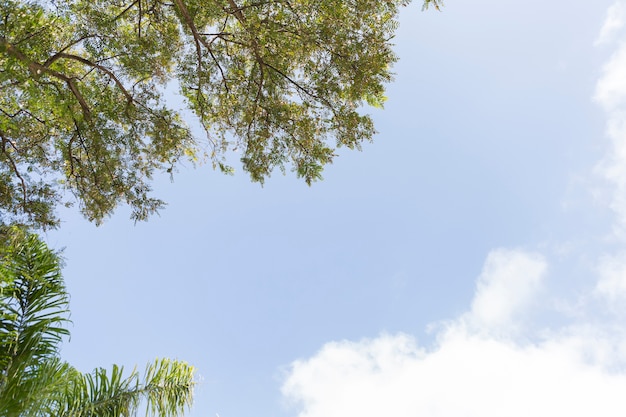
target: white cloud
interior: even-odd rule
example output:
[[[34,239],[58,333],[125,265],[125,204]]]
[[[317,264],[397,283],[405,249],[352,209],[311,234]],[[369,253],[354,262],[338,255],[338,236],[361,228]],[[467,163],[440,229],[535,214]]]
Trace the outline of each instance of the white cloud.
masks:
[[[615,231],[617,236],[623,239],[626,237],[626,136],[626,113],[619,111],[613,111],[609,113],[609,119],[607,125],[607,135],[611,141],[611,150],[597,166],[598,173],[608,181],[613,187],[612,197],[609,206],[616,215]],[[626,75],[626,65],[624,69]]]
[[[391,353],[414,342],[406,336],[388,336],[356,343],[337,343],[328,345],[313,358],[295,365],[293,372],[284,387],[285,395],[300,402],[302,408],[299,417],[341,417],[353,415],[363,417],[396,416],[462,417],[466,416],[495,417],[526,417],[581,416],[600,415],[604,417],[621,416],[626,408],[626,377],[621,374],[612,374],[599,367],[585,363],[573,346],[562,343],[554,343],[521,347],[514,344],[458,333],[447,337],[437,349],[422,356],[419,350]],[[344,357],[353,357],[350,366],[333,367]],[[324,374],[314,374],[319,368],[331,371]]]
[[[610,303],[613,308],[618,308],[626,304],[626,254],[622,253],[616,256],[606,256],[601,259],[599,263],[599,279],[595,289],[596,294],[605,299]]]
[[[626,7],[622,1],[618,1],[608,9],[607,16],[599,35],[595,43],[597,45],[608,43],[613,40],[619,31],[623,28],[626,15]]]
[[[430,349],[420,347],[412,337],[405,335],[386,335],[357,342],[329,342],[312,358],[294,362],[283,386],[283,395],[299,407],[298,417],[377,417],[389,415],[396,417],[479,417],[552,417],[556,415],[579,416],[600,415],[604,417],[621,416],[626,409],[626,374],[614,371],[623,357],[616,354],[624,345],[620,336],[592,327],[579,326],[556,332],[549,332],[535,341],[524,341],[484,332],[484,328],[475,327],[469,318],[479,318],[483,325],[505,326],[514,312],[520,314],[546,270],[545,261],[537,255],[516,251],[497,250],[488,256],[470,312],[440,328],[436,345]],[[514,297],[519,290],[520,300]]]
[[[488,256],[481,274],[478,279],[476,292],[471,309],[466,318],[473,325],[485,329],[502,329],[510,326],[516,314],[522,311],[531,301],[533,295],[538,288],[546,270],[546,263],[540,255],[511,250],[500,249],[491,252]]]
[[[626,107],[626,50],[626,43],[622,42],[603,69],[602,75],[597,83],[594,99],[603,107],[607,114],[607,135],[611,141],[611,148],[608,154],[597,168],[599,173],[615,187],[610,205],[611,209],[616,213],[617,218],[616,233],[622,239],[626,237]],[[618,20],[622,26],[626,13],[626,6],[621,1],[610,8],[605,28],[610,27],[616,27]],[[606,33],[604,28],[602,33]]]
[[[626,68],[626,45],[622,44],[605,65],[603,69],[603,74],[597,84],[595,98],[607,111],[611,112],[622,108],[626,102],[626,82],[623,75]]]
[[[297,407],[298,417],[377,417],[389,415],[395,417],[555,417],[622,416],[626,411],[626,328],[623,320],[626,301],[626,251],[601,257],[597,264],[594,296],[584,295],[576,306],[576,322],[553,329],[532,329],[524,334],[522,324],[533,311],[542,283],[547,277],[548,263],[542,255],[516,250],[497,249],[487,256],[483,270],[477,280],[476,292],[467,312],[437,327],[433,346],[422,346],[410,335],[385,335],[372,339],[328,343],[313,357],[292,363],[282,388],[283,396]],[[598,166],[598,171],[613,187],[611,207],[615,212],[618,237],[626,238],[626,43],[622,43],[603,69],[594,98],[607,112],[607,134],[612,144],[609,154]],[[626,21],[626,2],[620,0],[609,9],[606,21],[597,40],[598,44],[613,42]]]

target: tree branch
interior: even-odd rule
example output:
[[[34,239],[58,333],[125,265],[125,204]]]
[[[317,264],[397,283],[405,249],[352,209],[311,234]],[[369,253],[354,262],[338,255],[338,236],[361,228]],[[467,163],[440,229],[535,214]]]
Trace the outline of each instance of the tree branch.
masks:
[[[87,59],[77,55],[65,53],[57,53],[53,59],[45,62],[49,65],[58,59],[64,58],[74,60],[101,71],[108,75],[115,83],[126,98],[129,103],[132,103],[134,100],[133,96],[128,92],[123,84],[113,72],[107,68],[99,64],[93,62]]]
[[[46,73],[65,82],[79,103],[85,117],[89,119],[91,114],[88,104],[76,86],[75,79],[53,70],[43,65],[32,60],[18,49],[4,39],[0,37],[0,47],[4,48],[7,53],[27,65],[33,76],[36,79],[40,77],[42,73]]]
[[[6,150],[6,144],[9,144],[17,153],[18,151],[15,145],[11,140],[6,138],[4,132],[0,131],[0,137],[2,145],[2,152],[6,157],[10,164],[13,171],[21,183],[22,195],[22,208],[26,213],[27,192],[27,188],[25,180],[20,173],[16,163],[11,156],[9,151]]]
[[[177,7],[183,16],[185,22],[191,31],[196,45],[196,49],[198,57],[198,62],[199,70],[200,72],[202,58],[201,53],[201,49],[200,44],[206,47],[213,60],[217,66],[221,74],[226,91],[229,92],[229,89],[226,77],[220,64],[216,57],[214,55],[212,51],[211,45],[204,39],[198,31],[194,23],[192,18],[182,0],[174,0]]]

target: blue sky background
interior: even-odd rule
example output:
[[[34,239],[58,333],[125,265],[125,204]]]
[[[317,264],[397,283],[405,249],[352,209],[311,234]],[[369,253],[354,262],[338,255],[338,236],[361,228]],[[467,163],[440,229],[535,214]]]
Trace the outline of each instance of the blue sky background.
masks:
[[[626,65],[620,67],[620,22],[626,21],[626,5],[612,0],[579,1],[449,0],[442,12],[421,12],[418,2],[403,10],[395,44],[399,58],[384,111],[372,110],[379,135],[359,153],[346,150],[324,172],[325,180],[308,187],[292,175],[275,174],[263,187],[251,183],[243,171],[226,177],[206,166],[181,168],[172,184],[166,175],[155,180],[155,194],[170,203],[160,216],[134,226],[124,208],[100,227],[91,226],[74,210],[62,210],[63,227],[45,236],[52,247],[65,247],[65,276],[71,297],[72,340],[63,346],[63,356],[83,371],[113,363],[142,366],[156,357],[182,358],[195,365],[201,378],[191,416],[275,416],[324,417],[380,414],[445,416],[590,415],[587,401],[604,403],[608,409],[595,415],[624,415],[626,404],[617,393],[626,387],[626,338],[621,338],[626,296],[626,266],[622,260],[626,181],[622,106],[626,101]],[[459,399],[457,410],[446,398]]]

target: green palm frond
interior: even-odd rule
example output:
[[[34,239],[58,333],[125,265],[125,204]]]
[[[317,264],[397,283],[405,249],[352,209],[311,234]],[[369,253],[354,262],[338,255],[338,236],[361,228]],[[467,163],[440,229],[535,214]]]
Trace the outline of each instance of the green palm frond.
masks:
[[[56,415],[56,403],[55,398],[60,392],[64,392],[74,379],[81,374],[67,363],[61,361],[58,357],[42,362],[37,366],[18,370],[17,375],[6,380],[0,400],[0,415],[10,417],[46,417]]]
[[[17,228],[11,228],[4,234],[0,251],[0,416],[24,416],[33,415],[34,404],[45,397],[44,393],[57,388],[60,373],[67,373],[70,367],[57,359],[58,347],[63,337],[69,334],[66,328],[68,308],[68,299],[60,272],[60,261],[58,255],[53,252],[35,235],[29,235]]]
[[[66,391],[59,401],[56,415],[64,417],[120,417],[135,416],[145,405],[146,415],[161,417],[173,417],[181,414],[191,405],[194,383],[194,369],[185,362],[160,359],[147,366],[145,374],[141,379],[135,368],[128,376],[124,376],[122,367],[114,365],[110,373],[100,367],[90,374],[86,374],[75,380],[72,389]]]
[[[65,326],[68,321],[68,300],[60,270],[60,258],[43,243],[37,235],[27,233],[23,229],[0,227],[0,417],[134,417],[145,408],[146,415],[158,417],[174,417],[182,414],[191,405],[194,383],[194,368],[184,362],[162,359],[149,364],[141,378],[136,369],[126,376],[122,367],[114,365],[109,373],[101,367],[88,374],[83,374],[59,359],[59,344],[69,333]]]
[[[4,357],[1,363],[8,358],[11,362],[23,357],[35,360],[56,354],[60,341],[69,334],[66,327],[68,310],[68,298],[61,275],[59,256],[52,251],[35,235],[26,235],[10,247],[4,249],[0,269],[0,280],[2,287],[0,294],[0,308],[2,312],[0,326],[1,346],[6,347],[2,351]]]

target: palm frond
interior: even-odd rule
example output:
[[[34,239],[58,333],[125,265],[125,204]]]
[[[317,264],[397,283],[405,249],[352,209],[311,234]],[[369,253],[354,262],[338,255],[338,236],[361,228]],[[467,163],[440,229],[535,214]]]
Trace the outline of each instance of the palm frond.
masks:
[[[65,326],[67,321],[68,299],[60,272],[60,258],[52,251],[35,235],[30,235],[18,228],[3,228],[2,245],[0,249],[0,416],[32,416],[40,409],[40,401],[46,398],[45,393],[56,390],[63,379],[59,379],[60,375],[70,371],[69,365],[62,363],[58,358],[59,342],[69,333]]]
[[[158,417],[174,417],[182,414],[191,405],[194,383],[194,369],[185,362],[162,359],[148,365],[142,378],[135,369],[126,377],[122,367],[114,365],[109,373],[101,367],[88,374],[83,374],[60,360],[58,353],[59,344],[69,333],[65,326],[68,321],[68,297],[62,280],[60,258],[35,235],[26,233],[23,229],[0,227],[0,417],[126,417],[135,416],[145,407],[146,415]]]
[[[8,378],[0,396],[0,415],[10,417],[39,417],[56,415],[56,398],[59,392],[64,392],[80,373],[67,363],[62,361],[58,358],[54,358],[41,362],[35,367],[23,367],[17,370],[12,378]]]
[[[0,290],[0,366],[0,372],[6,375],[12,363],[29,361],[35,363],[44,358],[48,358],[57,354],[59,345],[63,337],[70,334],[66,328],[68,309],[68,298],[61,274],[59,257],[40,240],[37,235],[31,234],[16,241],[9,247],[3,249],[2,261],[0,265],[0,282],[3,286]]]
[[[57,407],[57,415],[65,417],[118,417],[136,416],[140,409],[145,405],[147,415],[159,417],[173,417],[181,414],[191,406],[194,383],[194,369],[185,362],[161,359],[147,366],[144,376],[140,378],[136,368],[127,376],[123,376],[123,368],[115,365],[112,368],[110,373],[101,367],[77,379],[72,389],[65,392]]]

